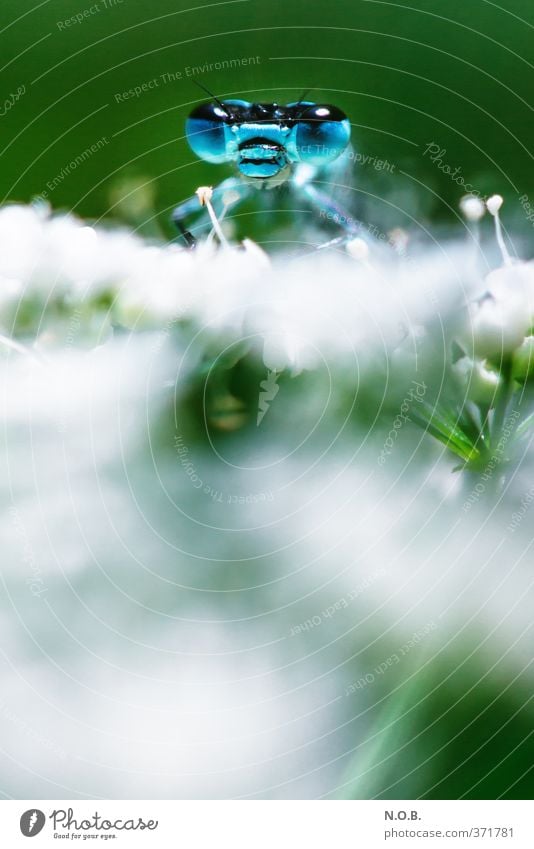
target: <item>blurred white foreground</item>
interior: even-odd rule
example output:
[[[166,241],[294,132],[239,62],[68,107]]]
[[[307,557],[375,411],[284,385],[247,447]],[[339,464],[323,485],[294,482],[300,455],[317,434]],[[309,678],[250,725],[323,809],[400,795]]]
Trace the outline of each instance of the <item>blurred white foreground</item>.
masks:
[[[306,798],[319,796],[370,795],[418,767],[424,788],[437,776],[425,741],[415,762],[402,749],[427,728],[417,718],[400,729],[409,700],[422,703],[445,677],[444,662],[465,663],[465,693],[491,672],[497,696],[530,664],[532,594],[530,493],[532,465],[525,452],[498,504],[478,495],[464,508],[476,481],[457,473],[446,449],[407,421],[393,427],[409,386],[440,377],[459,309],[477,293],[478,279],[464,250],[445,248],[387,275],[383,268],[332,255],[272,268],[254,247],[215,255],[146,246],[128,235],[105,235],[66,220],[55,223],[59,259],[53,255],[49,228],[32,212],[19,210],[0,226],[12,239],[2,257],[4,331],[28,348],[28,356],[6,348],[0,367],[3,449],[1,453],[0,787],[6,797],[22,798]],[[268,374],[277,387],[258,426],[256,399]],[[254,406],[238,405],[232,369],[242,360],[251,367],[239,377]],[[382,428],[374,428],[373,405],[392,397],[393,413]],[[418,362],[418,340],[425,337],[434,343],[433,361]],[[397,430],[392,450],[383,451],[391,429]],[[436,746],[449,738],[445,718]]]

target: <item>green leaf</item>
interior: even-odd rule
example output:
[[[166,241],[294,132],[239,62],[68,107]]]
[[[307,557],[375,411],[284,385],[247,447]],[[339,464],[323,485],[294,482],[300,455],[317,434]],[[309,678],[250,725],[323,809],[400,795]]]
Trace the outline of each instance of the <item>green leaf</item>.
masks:
[[[424,401],[416,409],[412,408],[411,413],[413,419],[433,436],[448,447],[454,453],[467,462],[472,462],[478,460],[482,454],[470,438],[458,427],[456,417],[445,410],[436,408]]]

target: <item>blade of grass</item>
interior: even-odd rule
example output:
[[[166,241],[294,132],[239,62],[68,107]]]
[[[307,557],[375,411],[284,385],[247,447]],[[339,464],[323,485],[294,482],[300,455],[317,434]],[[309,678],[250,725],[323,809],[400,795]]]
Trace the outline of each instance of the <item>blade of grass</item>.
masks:
[[[412,418],[417,424],[425,429],[462,459],[468,462],[478,459],[481,452],[457,425],[455,419],[444,411],[439,410],[424,402],[416,409],[412,408],[411,413]]]

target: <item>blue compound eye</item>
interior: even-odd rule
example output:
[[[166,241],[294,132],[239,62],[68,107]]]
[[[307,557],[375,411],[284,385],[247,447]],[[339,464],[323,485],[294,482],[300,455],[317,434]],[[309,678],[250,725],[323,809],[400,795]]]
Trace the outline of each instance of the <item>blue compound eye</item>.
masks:
[[[220,163],[228,161],[233,157],[227,151],[228,127],[234,118],[230,107],[226,108],[224,103],[205,103],[194,109],[187,120],[185,128],[187,140],[194,153],[200,158],[211,163]]]
[[[350,124],[345,114],[337,107],[325,104],[313,104],[306,107],[300,111],[296,120],[295,133],[295,146],[299,161],[309,163],[313,165],[323,165],[335,160],[347,146],[350,140]]]

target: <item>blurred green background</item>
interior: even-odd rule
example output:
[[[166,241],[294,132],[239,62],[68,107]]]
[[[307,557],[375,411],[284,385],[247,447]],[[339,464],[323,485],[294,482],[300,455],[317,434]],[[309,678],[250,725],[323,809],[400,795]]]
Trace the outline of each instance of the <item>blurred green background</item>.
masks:
[[[168,219],[171,208],[192,193],[198,185],[217,183],[230,169],[200,164],[189,150],[183,135],[184,120],[193,104],[204,98],[193,79],[213,89],[219,95],[288,102],[310,87],[316,100],[336,102],[351,118],[355,147],[365,155],[388,160],[395,169],[378,171],[368,164],[354,167],[354,183],[379,198],[383,208],[382,224],[390,226],[407,214],[422,220],[452,219],[463,190],[423,152],[432,141],[445,151],[441,160],[482,194],[499,191],[508,199],[507,216],[525,236],[532,232],[517,198],[524,193],[534,196],[531,146],[534,124],[530,100],[534,85],[534,65],[530,62],[534,33],[534,9],[531,0],[507,0],[506,9],[485,0],[410,0],[409,4],[369,0],[292,0],[286,3],[245,0],[213,3],[155,0],[149,4],[135,0],[49,0],[39,3],[4,0],[2,7],[2,88],[5,99],[24,86],[25,92],[1,118],[1,199],[25,200],[46,191],[54,208],[71,208],[88,217],[123,216],[124,208],[116,202],[137,184],[147,184],[138,199],[145,220],[147,206],[152,206],[165,233],[170,234]],[[78,168],[61,177],[72,159],[103,138],[107,141]],[[154,80],[140,95],[118,101],[118,95]],[[235,66],[198,72],[188,70],[226,61]],[[83,21],[65,25],[66,18],[86,12]],[[258,57],[256,63],[238,66],[242,57]],[[46,185],[60,175],[52,192]]]

